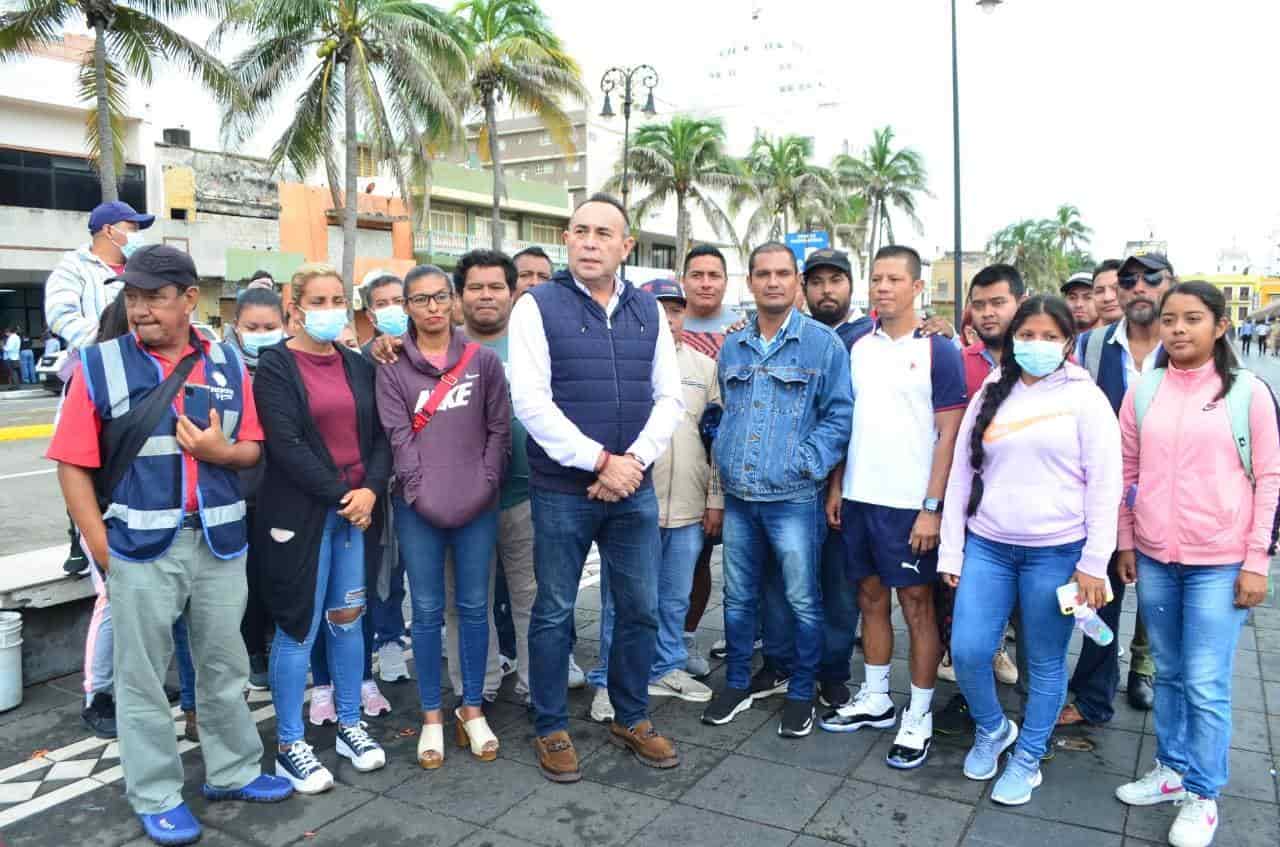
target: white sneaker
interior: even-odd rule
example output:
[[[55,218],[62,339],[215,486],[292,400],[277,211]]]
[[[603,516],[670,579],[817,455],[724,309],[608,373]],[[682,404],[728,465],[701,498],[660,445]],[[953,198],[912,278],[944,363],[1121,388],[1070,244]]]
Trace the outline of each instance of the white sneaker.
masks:
[[[615,712],[609,697],[607,688],[601,687],[596,689],[591,705],[590,716],[593,721],[604,723],[612,722],[615,717]]]
[[[657,681],[649,683],[648,690],[649,695],[663,697],[670,696],[689,702],[702,703],[709,702],[713,696],[710,688],[693,678],[689,673],[681,669],[673,669]]]
[[[1019,676],[1016,664],[1009,655],[1007,649],[1002,647],[996,654],[993,660],[993,669],[998,682],[1008,685],[1016,685]]]
[[[587,683],[585,672],[577,665],[574,655],[569,654],[568,685],[569,689],[580,689],[586,687]]]
[[[380,678],[384,682],[392,682],[410,678],[405,658],[403,645],[398,640],[385,643],[377,651]]]
[[[384,749],[374,741],[367,731],[366,724],[362,721],[351,727],[340,726],[336,738],[336,750],[337,754],[351,761],[355,769],[360,772],[367,772],[383,768],[387,762]]]
[[[1193,793],[1187,793],[1186,799],[1181,802],[1178,815],[1171,827],[1167,837],[1168,843],[1174,847],[1208,847],[1213,840],[1219,823],[1218,807],[1215,800],[1202,797]]]
[[[932,716],[930,711],[920,715],[915,715],[909,710],[903,710],[899,730],[891,747],[886,756],[886,764],[896,769],[912,769],[920,767],[925,763],[931,746],[932,728]]]
[[[950,682],[956,682],[956,678],[953,664],[949,652],[943,654],[943,656],[938,666],[937,675],[938,679]]]
[[[1182,801],[1187,795],[1182,784],[1182,778],[1177,772],[1157,761],[1154,768],[1138,780],[1118,786],[1114,794],[1120,801],[1128,805],[1148,806],[1161,803]]]
[[[286,752],[277,751],[275,769],[276,775],[288,779],[298,794],[317,794],[332,788],[334,784],[333,775],[319,761],[315,756],[312,747],[301,739],[293,743]]]

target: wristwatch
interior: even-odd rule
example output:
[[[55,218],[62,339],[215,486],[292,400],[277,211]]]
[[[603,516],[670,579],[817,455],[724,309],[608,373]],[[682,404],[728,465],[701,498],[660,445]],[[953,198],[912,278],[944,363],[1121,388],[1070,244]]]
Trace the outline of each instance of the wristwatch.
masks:
[[[925,498],[922,505],[923,511],[935,514],[941,513],[943,506],[943,500],[935,498]]]

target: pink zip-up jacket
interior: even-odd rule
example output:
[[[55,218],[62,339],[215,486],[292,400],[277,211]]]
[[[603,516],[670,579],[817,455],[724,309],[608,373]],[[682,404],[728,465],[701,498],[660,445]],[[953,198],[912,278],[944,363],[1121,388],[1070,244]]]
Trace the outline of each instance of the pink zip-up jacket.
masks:
[[[966,529],[993,542],[1029,547],[1050,547],[1086,539],[1078,569],[1103,579],[1116,542],[1116,509],[1121,497],[1121,455],[1119,431],[1112,407],[1084,369],[1068,361],[1061,369],[1029,386],[1018,380],[984,435],[983,498],[973,518],[965,516],[974,478],[970,462],[970,438],[986,391],[999,378],[1000,370],[993,370],[969,405],[960,428],[944,502],[938,571],[961,575]]]
[[[1267,575],[1280,506],[1280,436],[1277,431],[1277,408],[1269,388],[1256,378],[1250,410],[1250,434],[1255,484],[1246,477],[1232,434],[1228,408],[1224,399],[1215,399],[1222,385],[1212,361],[1191,371],[1170,366],[1145,415],[1140,438],[1137,427],[1132,384],[1124,399],[1120,414],[1126,495],[1119,511],[1118,549],[1139,551],[1160,562],[1188,565],[1218,565],[1242,562],[1245,570]]]

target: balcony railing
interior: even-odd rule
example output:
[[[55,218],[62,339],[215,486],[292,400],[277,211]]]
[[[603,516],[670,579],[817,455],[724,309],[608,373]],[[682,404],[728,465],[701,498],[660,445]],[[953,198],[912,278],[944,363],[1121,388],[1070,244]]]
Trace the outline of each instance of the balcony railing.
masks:
[[[492,247],[491,237],[454,232],[434,231],[430,233],[416,233],[414,239],[415,250],[453,256],[460,256],[473,249]],[[528,247],[535,246],[545,251],[555,265],[564,265],[567,261],[567,250],[563,244],[551,244],[505,238],[502,243],[502,248],[505,253],[512,255]]]

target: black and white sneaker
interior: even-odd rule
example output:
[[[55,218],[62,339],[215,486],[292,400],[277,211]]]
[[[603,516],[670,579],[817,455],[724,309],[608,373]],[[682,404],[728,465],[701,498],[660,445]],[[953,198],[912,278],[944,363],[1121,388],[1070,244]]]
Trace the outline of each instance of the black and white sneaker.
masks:
[[[298,794],[318,794],[333,788],[334,780],[330,771],[322,765],[316,757],[311,746],[302,740],[298,740],[285,752],[276,751],[276,775],[288,779]]]
[[[740,713],[751,708],[753,700],[750,690],[727,687],[716,694],[704,710],[701,717],[702,722],[712,725],[723,725],[729,723]]]
[[[869,727],[882,729],[892,727],[896,722],[896,712],[892,699],[886,694],[869,692],[866,687],[862,686],[855,697],[849,702],[823,715],[819,722],[821,728],[830,732],[852,732],[865,727]]]
[[[789,675],[784,675],[766,664],[750,680],[750,693],[753,699],[764,699],[777,694],[785,694],[789,686]]]
[[[811,702],[806,701],[787,699],[785,703],[778,729],[778,736],[789,738],[800,738],[809,735],[813,727],[815,710]]]
[[[897,769],[913,769],[925,764],[931,745],[932,729],[932,715],[929,711],[920,716],[916,716],[904,709],[899,730],[893,744],[886,755],[886,764]]]
[[[367,772],[383,768],[386,763],[385,751],[368,734],[365,723],[362,721],[352,726],[339,726],[336,739],[336,752],[341,756],[350,760],[356,771]]]
[[[851,701],[852,694],[846,684],[834,682],[822,682],[819,686],[819,704],[829,709],[836,709]]]

